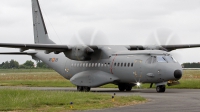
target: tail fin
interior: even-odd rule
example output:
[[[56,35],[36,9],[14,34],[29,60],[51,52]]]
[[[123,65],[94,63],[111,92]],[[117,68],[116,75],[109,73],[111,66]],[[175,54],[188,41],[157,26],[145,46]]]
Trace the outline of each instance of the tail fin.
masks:
[[[35,44],[56,44],[51,40],[49,39],[48,34],[44,21],[42,13],[40,8],[39,1],[37,0],[32,0],[32,8],[33,20],[34,34],[34,38]]]

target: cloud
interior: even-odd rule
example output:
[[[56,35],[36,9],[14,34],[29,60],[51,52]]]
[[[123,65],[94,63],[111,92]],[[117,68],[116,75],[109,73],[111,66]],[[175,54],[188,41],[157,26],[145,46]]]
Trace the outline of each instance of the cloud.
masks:
[[[104,32],[107,38],[111,39],[111,44],[143,44],[146,38],[153,32],[157,29],[162,28],[168,28],[174,31],[181,38],[183,43],[191,44],[194,43],[199,43],[200,32],[200,1],[198,0],[154,0],[55,0],[39,0],[46,24],[49,35],[51,39],[58,43],[67,44],[70,38],[74,36],[80,29],[87,27],[93,27],[100,30]],[[33,43],[33,34],[31,0],[1,0],[0,9],[0,37],[3,38],[1,42],[10,42],[23,43]],[[192,59],[198,60],[197,56]],[[183,57],[183,60],[186,60],[186,58]],[[187,57],[187,62],[189,60]],[[192,52],[195,50],[191,50]]]

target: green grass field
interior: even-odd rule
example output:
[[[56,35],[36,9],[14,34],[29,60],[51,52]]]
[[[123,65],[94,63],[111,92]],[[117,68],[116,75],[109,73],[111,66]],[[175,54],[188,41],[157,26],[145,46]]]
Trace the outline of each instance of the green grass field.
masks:
[[[0,94],[0,111],[57,111],[68,111],[79,110],[98,109],[114,107],[119,106],[132,105],[145,102],[146,100],[139,96],[132,96],[124,97],[116,96],[114,103],[111,99],[111,95],[106,94],[92,93],[76,92],[54,91],[46,91],[24,90],[1,89]],[[19,70],[14,69],[12,70],[0,70],[0,86],[18,86],[41,87],[75,87],[74,85],[54,71],[53,70],[43,69]],[[168,87],[166,88],[177,88],[200,89],[200,70],[184,70],[182,79],[180,80],[181,84],[179,85]],[[117,86],[112,84],[108,84],[101,87],[108,88],[117,88]],[[149,88],[149,84],[143,84],[141,88]],[[72,110],[70,107],[70,102],[74,102]]]
[[[0,72],[0,86],[20,86],[39,87],[75,87],[71,82],[65,79],[57,73],[54,71],[50,69],[34,69],[26,70],[17,69],[9,70],[1,69]],[[167,87],[168,88],[183,88],[196,89],[200,89],[200,70],[184,70],[182,79],[180,80],[181,84],[175,86]],[[112,84],[108,84],[101,87],[108,88],[117,88],[117,86]],[[148,84],[143,84],[141,88],[149,88],[150,85]],[[136,86],[135,88],[137,88]]]
[[[0,111],[49,111],[47,112],[56,111],[64,111],[79,110],[98,109],[115,107],[120,106],[131,105],[143,103],[147,100],[146,99],[139,96],[125,96],[127,97],[119,96],[115,96],[115,98],[113,102],[111,96],[112,95],[105,94],[93,93],[87,92],[89,93],[79,92],[74,92],[54,91],[43,91],[23,90],[2,89],[1,88],[0,95]],[[70,108],[70,102],[73,102],[73,108]]]

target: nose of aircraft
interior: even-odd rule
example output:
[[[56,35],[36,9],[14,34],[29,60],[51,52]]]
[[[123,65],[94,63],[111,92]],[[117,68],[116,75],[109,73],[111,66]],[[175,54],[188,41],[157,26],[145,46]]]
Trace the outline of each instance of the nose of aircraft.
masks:
[[[174,72],[174,76],[176,79],[180,79],[182,77],[182,73],[181,70],[175,70]]]

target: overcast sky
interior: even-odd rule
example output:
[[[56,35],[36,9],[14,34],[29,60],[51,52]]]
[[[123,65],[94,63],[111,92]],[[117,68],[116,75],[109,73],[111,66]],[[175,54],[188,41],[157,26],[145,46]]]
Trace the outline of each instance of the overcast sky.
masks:
[[[158,33],[168,32],[170,36],[163,36],[165,38],[169,38],[176,43],[181,44],[200,44],[200,0],[39,0],[46,24],[49,35],[50,38],[58,44],[69,44],[69,40],[75,36],[79,30],[90,28],[94,28],[98,31],[103,32],[110,44],[132,45],[136,44],[141,45],[147,44],[147,40],[153,35],[158,34],[157,36],[162,36]],[[31,0],[1,0],[0,7],[0,43],[33,43],[34,41],[33,36]],[[188,49],[186,50],[178,50],[174,51],[178,56],[179,63],[188,62],[200,62],[200,49]],[[2,55],[0,58],[0,63],[9,60],[13,59],[22,63],[32,58],[28,56],[8,56]],[[6,49],[0,48],[0,52],[11,51],[20,51],[17,49]]]

